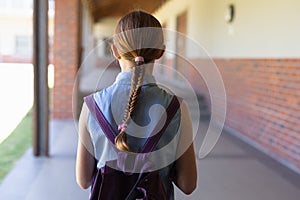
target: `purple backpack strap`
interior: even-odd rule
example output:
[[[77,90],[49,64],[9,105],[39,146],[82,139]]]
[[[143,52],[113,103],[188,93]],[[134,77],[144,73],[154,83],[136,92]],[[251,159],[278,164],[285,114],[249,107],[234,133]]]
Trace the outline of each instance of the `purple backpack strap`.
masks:
[[[155,147],[166,129],[171,121],[175,115],[180,106],[180,104],[177,96],[173,96],[173,97],[169,105],[166,110],[167,116],[166,120],[163,127],[158,133],[148,138],[145,143],[141,151],[139,152],[144,153],[152,152]],[[156,129],[155,127],[154,132]]]
[[[84,97],[84,100],[89,109],[89,110],[96,120],[102,129],[107,138],[114,144],[116,142],[114,142],[116,135],[111,125],[107,120],[100,109],[96,103],[96,102],[93,97],[93,95],[89,95],[89,96]]]
[[[169,105],[166,110],[167,114],[166,122],[165,123],[163,127],[158,133],[153,136],[149,137],[146,141],[140,153],[145,153],[150,152],[153,150],[160,139],[162,135],[168,126],[180,106],[180,104],[177,96],[173,96],[173,97]],[[107,120],[98,106],[93,97],[93,95],[89,95],[84,98],[84,100],[89,109],[89,110],[96,120],[102,129],[107,138],[114,144],[116,142],[114,142],[116,135],[111,125]]]

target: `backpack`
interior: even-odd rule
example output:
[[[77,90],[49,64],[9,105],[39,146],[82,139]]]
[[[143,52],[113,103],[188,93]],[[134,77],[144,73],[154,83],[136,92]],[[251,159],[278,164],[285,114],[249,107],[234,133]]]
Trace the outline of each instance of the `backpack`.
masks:
[[[148,154],[152,152],[156,146],[166,128],[173,118],[180,106],[180,104],[176,96],[174,96],[166,110],[167,116],[165,124],[158,133],[148,138],[139,153],[121,151],[116,148],[114,148],[117,154],[117,160],[107,161],[104,167],[100,168],[101,169],[96,168],[92,181],[91,187],[90,200],[167,200],[167,194],[162,181],[158,170],[155,170],[154,165],[148,158]],[[89,109],[89,110],[94,117],[108,139],[114,146],[114,141],[116,134],[111,126],[96,103],[92,95],[88,95],[84,100]]]

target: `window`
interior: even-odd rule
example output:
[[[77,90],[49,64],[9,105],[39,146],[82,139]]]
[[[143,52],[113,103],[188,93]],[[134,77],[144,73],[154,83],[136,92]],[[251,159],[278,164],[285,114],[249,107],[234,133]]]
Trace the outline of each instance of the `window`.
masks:
[[[0,0],[0,10],[2,10],[6,9],[7,5],[7,1],[5,0]]]
[[[32,9],[33,7],[33,0],[12,0],[14,1],[10,0],[0,0],[0,11],[4,11],[17,9],[21,10],[26,9]]]
[[[32,40],[30,36],[16,36],[15,45],[15,51],[16,55],[24,56],[28,56],[32,55]]]
[[[32,6],[33,4],[33,0],[13,0],[15,1],[11,1],[11,8],[24,9],[30,9],[34,8]]]
[[[20,0],[14,0],[14,4],[11,4],[11,7],[14,8],[24,8],[24,1]]]

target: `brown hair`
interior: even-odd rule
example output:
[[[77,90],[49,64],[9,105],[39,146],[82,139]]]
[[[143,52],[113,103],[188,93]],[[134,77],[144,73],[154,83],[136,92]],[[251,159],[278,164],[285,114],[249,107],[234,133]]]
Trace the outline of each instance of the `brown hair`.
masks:
[[[124,59],[132,61],[136,63],[132,70],[131,88],[128,100],[121,125],[124,127],[128,124],[135,109],[135,105],[137,101],[140,92],[140,88],[143,84],[144,72],[144,68],[143,64],[146,63],[153,62],[164,47],[164,42],[162,26],[158,20],[150,14],[143,11],[134,11],[121,18],[116,28],[114,37],[113,42],[118,52]],[[115,139],[115,143],[116,147],[120,150],[126,151],[130,151],[130,148],[127,143],[127,138],[126,129],[119,128],[120,132]],[[135,59],[138,57],[143,59],[141,60]]]

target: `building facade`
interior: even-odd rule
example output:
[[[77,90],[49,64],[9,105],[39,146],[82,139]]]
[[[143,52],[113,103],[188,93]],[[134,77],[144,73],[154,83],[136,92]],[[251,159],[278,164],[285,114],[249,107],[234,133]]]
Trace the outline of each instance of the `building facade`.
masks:
[[[300,2],[296,0],[254,0],[250,1],[238,0],[231,1],[225,0],[171,0],[167,1],[153,1],[158,3],[155,9],[151,11],[161,22],[166,29],[177,31],[184,35],[182,39],[167,35],[169,43],[168,50],[178,52],[192,62],[186,62],[169,53],[164,62],[178,70],[185,70],[185,76],[196,86],[197,92],[204,94],[209,103],[213,99],[200,75],[195,75],[193,65],[203,65],[203,61],[209,59],[214,63],[221,75],[227,97],[226,105],[221,101],[219,106],[226,106],[227,110],[224,128],[277,160],[295,171],[300,172],[300,84],[299,80],[300,74],[300,15],[298,11],[300,7]],[[78,73],[89,73],[79,71],[82,63],[89,65],[91,71],[96,70],[104,66],[96,55],[84,62],[85,57],[91,57],[89,53],[103,40],[112,34],[117,20],[123,13],[103,12],[107,7],[99,1],[56,0],[56,8],[54,50],[55,77],[53,118],[72,118],[74,111],[80,107],[79,100],[76,100],[79,93],[78,86]],[[199,55],[197,50],[199,46],[206,51],[205,57]],[[151,7],[136,6],[141,1],[137,2],[130,10],[138,7],[146,10]],[[177,77],[171,74],[172,81],[176,81]],[[162,71],[163,76],[170,76],[167,72]],[[114,8],[117,10],[118,5],[113,5],[110,9]],[[92,87],[84,89],[92,91]],[[115,1],[106,1],[113,4]],[[128,0],[127,4],[131,5]]]
[[[227,97],[227,114],[224,128],[293,169],[299,172],[300,166],[300,67],[300,25],[298,9],[300,8],[300,2],[295,0],[286,1],[282,0],[273,1],[269,0],[258,1],[260,0],[247,1],[237,0],[233,1],[207,0],[200,1],[192,0],[183,2],[174,0],[167,3],[155,13],[158,17],[167,27],[180,31],[178,24],[179,16],[186,15],[185,20],[186,34],[204,47],[219,69],[224,83]],[[186,52],[187,57],[201,63],[201,58],[199,59],[192,48],[187,47]],[[231,4],[234,8],[232,21],[228,22],[227,18]],[[204,87],[199,90],[204,92],[207,99],[211,97]]]
[[[0,36],[0,62],[7,63],[7,62],[14,63],[32,63],[33,43],[33,26],[32,22],[33,18],[33,0],[0,0],[0,23],[1,27]],[[53,35],[54,9],[54,0],[49,0],[49,41],[50,49],[52,46]],[[52,51],[50,54],[50,60],[52,60]]]

